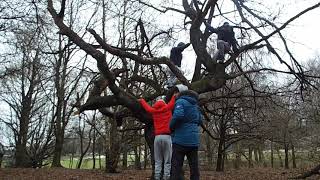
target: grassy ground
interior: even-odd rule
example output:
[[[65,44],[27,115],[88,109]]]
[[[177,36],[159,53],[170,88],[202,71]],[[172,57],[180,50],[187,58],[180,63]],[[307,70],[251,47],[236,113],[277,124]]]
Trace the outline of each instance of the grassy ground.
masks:
[[[72,162],[71,160],[67,158],[63,158],[61,161],[62,166],[66,168],[76,169],[77,165],[79,161],[79,159],[78,158],[74,158]],[[93,165],[93,159],[83,159],[81,166],[81,169],[92,169]],[[95,166],[96,168],[100,168],[99,160],[97,158],[95,161]],[[101,159],[101,167],[104,168],[105,166],[105,159]]]

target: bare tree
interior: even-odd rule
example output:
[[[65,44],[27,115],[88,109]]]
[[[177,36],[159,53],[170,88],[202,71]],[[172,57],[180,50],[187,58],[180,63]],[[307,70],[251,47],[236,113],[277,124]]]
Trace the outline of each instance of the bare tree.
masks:
[[[299,85],[303,88],[310,84],[304,71],[298,61],[293,57],[285,39],[281,33],[290,23],[309,11],[319,7],[320,3],[305,9],[281,24],[277,25],[270,20],[254,13],[254,9],[250,8],[248,3],[244,1],[233,0],[234,12],[241,19],[234,23],[246,30],[245,34],[250,34],[241,45],[238,52],[231,53],[229,59],[223,64],[218,64],[215,59],[212,59],[206,48],[208,39],[210,35],[209,30],[201,31],[200,27],[205,19],[209,22],[214,20],[215,13],[222,17],[224,16],[224,6],[220,7],[217,0],[209,0],[202,3],[195,1],[182,0],[183,10],[172,8],[159,8],[150,4],[140,1],[127,1],[129,2],[142,4],[152,9],[156,12],[160,12],[165,13],[169,10],[184,15],[186,20],[184,25],[189,28],[190,41],[197,56],[197,61],[193,81],[190,83],[170,61],[167,57],[158,57],[153,54],[150,48],[153,42],[150,33],[147,32],[142,19],[137,19],[135,16],[130,18],[136,19],[139,30],[135,39],[138,39],[132,44],[124,44],[123,42],[121,47],[114,46],[107,42],[106,38],[102,37],[93,29],[87,29],[95,40],[94,43],[80,36],[66,23],[65,12],[68,7],[65,0],[61,0],[59,12],[55,9],[52,0],[48,0],[47,7],[51,15],[61,34],[68,37],[70,41],[75,44],[86,53],[95,59],[97,63],[97,67],[102,75],[103,83],[96,87],[97,91],[95,96],[90,96],[85,104],[81,105],[80,112],[88,110],[99,109],[109,107],[121,106],[126,108],[121,112],[104,111],[104,114],[111,117],[119,117],[125,111],[128,116],[133,116],[139,121],[147,125],[145,131],[147,143],[152,146],[152,134],[150,129],[152,126],[150,119],[137,100],[142,93],[149,101],[160,95],[165,93],[158,80],[164,76],[159,65],[164,65],[168,66],[181,82],[199,93],[203,93],[217,90],[223,87],[227,81],[240,77],[244,77],[249,83],[254,96],[259,91],[248,74],[261,73],[265,71],[291,74],[299,81]],[[261,66],[253,66],[248,69],[237,60],[242,57],[251,58],[243,55],[262,50],[264,52],[269,52],[275,56],[279,61],[287,67],[288,71],[283,71]],[[280,56],[278,50],[271,44],[270,38],[276,35],[280,37],[287,53],[293,62],[291,66],[287,60]],[[107,61],[107,54],[116,57],[122,61],[123,69],[120,71],[112,66]],[[233,73],[226,73],[231,64],[237,66],[237,71]],[[107,87],[112,92],[104,96],[100,95]],[[125,86],[117,81],[125,76],[125,81],[119,81],[128,85]],[[126,64],[134,64],[133,68],[126,68]],[[253,35],[259,38],[256,40],[252,40]],[[258,24],[254,24],[255,20],[262,23]],[[103,49],[106,53],[101,52],[98,48]],[[147,73],[137,73],[140,71],[144,72],[145,68]],[[263,25],[267,23],[268,29]],[[148,89],[140,89],[145,86]],[[93,44],[98,42],[98,46]],[[170,90],[167,95],[170,96]],[[203,66],[204,70],[200,70]]]

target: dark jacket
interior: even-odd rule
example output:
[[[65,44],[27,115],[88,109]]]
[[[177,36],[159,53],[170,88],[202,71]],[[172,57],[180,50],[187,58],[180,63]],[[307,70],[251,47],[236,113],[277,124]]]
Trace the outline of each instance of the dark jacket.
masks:
[[[235,34],[233,30],[233,27],[228,25],[224,25],[217,28],[213,28],[211,25],[206,22],[205,23],[206,26],[210,32],[215,33],[218,35],[218,40],[222,40],[229,43],[232,47],[235,52],[237,49],[237,42],[235,38]]]
[[[191,44],[189,43],[186,44],[182,46],[173,47],[171,50],[170,55],[170,59],[176,66],[181,67],[182,55],[183,50],[189,46]]]
[[[202,122],[202,118],[201,113],[198,106],[198,94],[193,91],[189,90],[187,91],[181,92],[176,101],[172,119],[170,123],[170,128],[172,132],[172,142],[179,145],[193,147],[198,147],[200,143],[199,126]]]

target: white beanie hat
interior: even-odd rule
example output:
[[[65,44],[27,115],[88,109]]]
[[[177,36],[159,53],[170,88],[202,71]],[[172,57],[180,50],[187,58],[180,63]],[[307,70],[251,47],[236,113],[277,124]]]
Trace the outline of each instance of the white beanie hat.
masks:
[[[188,87],[182,84],[179,84],[175,86],[178,88],[178,89],[180,93],[184,91],[187,91],[188,89]]]

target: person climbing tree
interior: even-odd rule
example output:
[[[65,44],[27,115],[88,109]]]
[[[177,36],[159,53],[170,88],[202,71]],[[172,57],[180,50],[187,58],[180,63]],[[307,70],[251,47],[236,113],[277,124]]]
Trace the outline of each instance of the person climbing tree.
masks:
[[[236,38],[235,40],[235,34],[232,26],[230,26],[228,22],[223,22],[225,23],[221,26],[217,28],[213,28],[210,24],[205,21],[206,22],[204,22],[206,26],[211,33],[215,33],[218,35],[217,42],[217,48],[218,50],[216,54],[215,52],[214,59],[216,59],[218,63],[223,63],[225,58],[225,53],[227,53],[231,50],[231,46],[233,51],[233,52],[237,53],[238,51]]]
[[[201,113],[199,109],[198,102],[198,94],[194,91],[190,90],[185,86],[176,86],[179,90],[174,110],[170,124],[170,129],[172,132],[172,140],[173,144],[172,146],[173,150],[172,157],[171,180],[180,180],[181,176],[182,168],[185,156],[187,156],[188,161],[190,169],[190,180],[199,180],[200,174],[198,164],[198,149],[200,142],[200,136],[199,127],[202,123],[202,118]]]
[[[141,104],[146,111],[152,115],[154,126],[155,131],[154,148],[155,170],[155,180],[160,180],[161,176],[162,166],[164,160],[163,180],[170,180],[171,159],[172,149],[172,143],[170,134],[169,123],[171,119],[172,115],[172,111],[174,107],[175,101],[175,96],[174,94],[168,104],[165,103],[163,99],[158,99],[152,108],[143,98],[139,99]]]
[[[189,43],[186,44],[182,42],[179,42],[177,46],[172,48],[170,52],[170,60],[181,72],[181,70],[182,52],[191,44]],[[169,88],[173,87],[177,80],[177,79],[174,73],[168,68],[168,71],[169,77],[165,84],[165,88]]]

